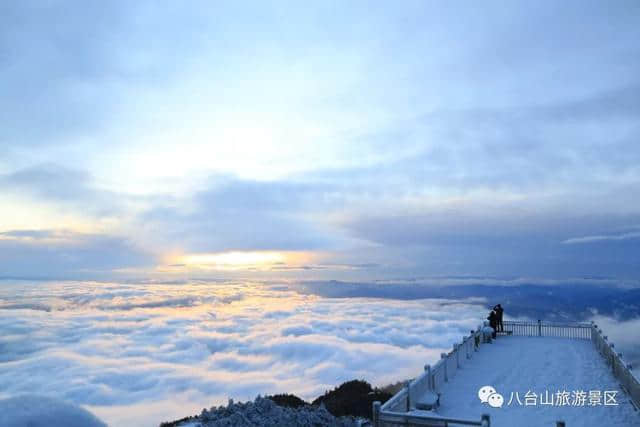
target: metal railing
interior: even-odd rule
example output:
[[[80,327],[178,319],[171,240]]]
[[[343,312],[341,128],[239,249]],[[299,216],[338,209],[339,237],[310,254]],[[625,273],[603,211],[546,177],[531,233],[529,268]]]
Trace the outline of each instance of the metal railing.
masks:
[[[490,427],[490,415],[483,414],[480,420],[473,420],[439,416],[435,413],[433,416],[420,413],[411,413],[420,397],[431,391],[435,393],[456,374],[459,369],[471,359],[482,343],[480,326],[469,335],[464,337],[460,344],[455,344],[450,352],[441,354],[441,358],[433,367],[426,365],[423,373],[411,381],[383,405],[378,402],[373,403],[373,426],[378,427],[383,427],[400,425],[425,426],[453,426],[460,425],[483,426]]]
[[[625,363],[622,353],[615,352],[615,345],[609,342],[607,336],[603,335],[602,330],[598,328],[596,324],[592,324],[591,327],[592,332],[591,339],[596,349],[602,356],[610,367],[615,378],[619,381],[625,392],[629,395],[632,402],[636,409],[640,409],[640,380],[633,374],[631,364]]]
[[[411,381],[383,405],[378,402],[373,403],[373,427],[406,426],[442,426],[457,425],[490,426],[490,416],[483,414],[481,420],[472,420],[438,416],[415,412],[415,405],[422,396],[429,392],[437,393],[457,372],[460,367],[468,363],[483,344],[481,326],[463,338],[460,344],[455,344],[450,352],[441,354],[441,358],[434,366],[426,365],[423,373]],[[620,382],[624,390],[630,397],[635,407],[640,409],[640,382],[631,371],[631,366],[623,361],[622,354],[614,352],[614,344],[607,342],[607,337],[602,335],[602,331],[594,323],[538,322],[514,321],[503,321],[504,332],[514,336],[551,337],[591,340],[598,351],[611,367],[613,374]],[[558,420],[558,425],[564,426],[564,422]]]
[[[490,427],[490,419],[489,415],[483,414],[479,421],[473,420],[459,419],[448,417],[427,416],[409,413],[386,411],[380,411],[379,402],[374,402],[374,414],[373,425],[377,427],[382,426],[386,427],[391,426],[418,426],[441,427],[446,427],[459,425],[470,426]]]
[[[513,335],[522,336],[531,336],[554,337],[581,339],[591,339],[591,323],[573,323],[543,322],[539,320],[536,322],[514,321],[504,321],[504,331]]]

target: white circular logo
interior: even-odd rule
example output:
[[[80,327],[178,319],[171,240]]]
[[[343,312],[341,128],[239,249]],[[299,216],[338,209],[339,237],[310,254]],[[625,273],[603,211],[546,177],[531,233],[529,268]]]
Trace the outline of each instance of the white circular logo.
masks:
[[[504,399],[502,395],[497,393],[494,393],[490,395],[488,399],[488,403],[491,407],[498,408],[502,407],[503,403],[504,403]]]
[[[489,396],[496,393],[496,390],[491,386],[484,386],[480,388],[478,392],[478,396],[482,403],[487,403],[488,401]]]

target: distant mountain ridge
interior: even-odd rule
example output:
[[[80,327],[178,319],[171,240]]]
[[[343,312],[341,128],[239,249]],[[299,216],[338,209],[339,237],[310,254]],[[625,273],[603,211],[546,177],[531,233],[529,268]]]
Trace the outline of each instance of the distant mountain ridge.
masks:
[[[501,302],[506,309],[509,316],[518,317],[538,318],[553,321],[585,321],[597,314],[609,316],[619,320],[625,320],[640,317],[640,288],[629,288],[569,282],[557,285],[524,284],[508,285],[473,284],[451,285],[437,285],[417,283],[366,283],[331,281],[323,282],[301,282],[295,289],[302,293],[313,294],[330,298],[353,298],[362,297],[407,300],[431,298],[440,299],[454,299],[485,298],[490,304]]]

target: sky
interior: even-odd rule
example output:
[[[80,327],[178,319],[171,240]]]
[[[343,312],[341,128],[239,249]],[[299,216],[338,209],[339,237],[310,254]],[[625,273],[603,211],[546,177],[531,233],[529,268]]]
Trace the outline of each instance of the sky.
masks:
[[[640,280],[640,144],[640,5],[637,1],[387,2],[131,2],[23,1],[0,4],[0,276],[7,278],[84,279],[108,280],[126,277],[231,277],[235,275],[352,279],[461,275],[563,278],[592,276]]]

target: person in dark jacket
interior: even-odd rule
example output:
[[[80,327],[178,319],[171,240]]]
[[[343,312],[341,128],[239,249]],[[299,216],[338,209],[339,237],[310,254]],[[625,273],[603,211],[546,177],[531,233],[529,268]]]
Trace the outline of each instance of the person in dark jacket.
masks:
[[[503,319],[503,313],[504,311],[500,304],[498,304],[492,308],[495,312],[496,314],[496,329],[497,331],[504,332]]]
[[[489,325],[493,330],[494,331],[492,335],[492,336],[495,340],[496,336],[497,324],[497,316],[496,311],[492,310],[487,318],[489,321]]]

